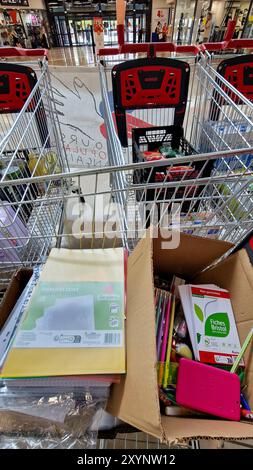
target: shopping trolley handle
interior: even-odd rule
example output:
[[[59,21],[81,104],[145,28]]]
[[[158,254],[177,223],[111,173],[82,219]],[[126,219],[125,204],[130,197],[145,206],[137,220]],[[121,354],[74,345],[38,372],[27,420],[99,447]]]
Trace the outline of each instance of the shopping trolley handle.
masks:
[[[173,43],[161,42],[154,42],[150,43],[127,43],[123,44],[118,47],[109,48],[103,48],[98,50],[98,56],[112,56],[129,53],[129,54],[140,53],[147,53],[147,55],[155,57],[157,52],[165,52],[186,53],[190,53],[196,56],[200,53],[200,47],[197,45],[177,45]]]
[[[17,57],[21,56],[34,57],[47,57],[48,51],[47,49],[27,49],[15,47],[11,47],[5,46],[0,48],[0,57]]]
[[[235,49],[253,49],[253,40],[251,39],[231,39],[228,41],[217,42],[213,43],[213,42],[201,44],[200,48],[202,52],[208,51],[209,52],[222,52],[226,50]]]

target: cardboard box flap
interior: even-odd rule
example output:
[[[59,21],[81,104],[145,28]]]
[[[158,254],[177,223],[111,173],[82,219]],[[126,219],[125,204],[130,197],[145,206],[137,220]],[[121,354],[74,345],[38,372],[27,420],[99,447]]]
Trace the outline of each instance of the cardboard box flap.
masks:
[[[148,236],[140,241],[134,252],[130,256],[128,262],[127,285],[127,323],[126,327],[127,349],[127,374],[120,385],[114,385],[108,405],[107,410],[124,421],[144,431],[157,437],[162,437],[161,422],[157,385],[156,358],[156,351],[154,305],[152,254],[152,239]],[[148,406],[151,402],[153,406]]]
[[[233,245],[227,242],[199,237],[180,233],[180,245],[174,249],[169,238],[162,238],[163,233],[159,233],[159,237],[153,237],[154,265],[155,273],[158,273],[166,278],[170,274],[174,275],[175,274],[183,278],[187,278],[191,277],[208,266],[230,249]]]
[[[16,302],[26,286],[30,279],[33,273],[33,269],[27,268],[19,268],[13,275],[1,303],[0,310],[0,330],[4,325],[9,315],[14,307]]]
[[[162,424],[166,438],[166,441],[171,444],[179,441],[183,441],[189,439],[196,439],[200,438],[205,439],[242,439],[253,438],[253,425],[245,423],[239,422],[226,421],[215,419],[201,419],[169,417],[162,416]]]

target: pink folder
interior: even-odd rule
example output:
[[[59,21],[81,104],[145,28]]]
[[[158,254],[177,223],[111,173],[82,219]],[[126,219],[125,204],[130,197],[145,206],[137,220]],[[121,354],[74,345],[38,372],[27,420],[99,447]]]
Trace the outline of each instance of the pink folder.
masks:
[[[176,400],[179,405],[195,410],[214,415],[223,418],[236,421],[240,421],[240,381],[237,375],[221,369],[188,359],[181,358],[179,365],[176,393]]]

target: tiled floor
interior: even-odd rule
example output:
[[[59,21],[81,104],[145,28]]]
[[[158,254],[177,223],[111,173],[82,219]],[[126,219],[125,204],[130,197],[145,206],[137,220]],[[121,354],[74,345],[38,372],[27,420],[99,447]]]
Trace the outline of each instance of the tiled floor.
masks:
[[[49,60],[49,64],[56,66],[94,66],[96,62],[96,58],[94,54],[91,46],[81,46],[79,47],[53,48],[49,50],[48,55]],[[143,56],[145,54],[129,54],[128,56],[129,60],[131,58]],[[168,57],[168,53],[159,53],[158,55],[162,57]],[[107,60],[112,60],[114,57],[107,57]]]
[[[95,58],[93,52],[92,47],[88,46],[79,46],[81,47],[54,48],[50,49],[48,55],[50,65],[61,66],[80,66],[87,65],[94,66],[95,62]]]

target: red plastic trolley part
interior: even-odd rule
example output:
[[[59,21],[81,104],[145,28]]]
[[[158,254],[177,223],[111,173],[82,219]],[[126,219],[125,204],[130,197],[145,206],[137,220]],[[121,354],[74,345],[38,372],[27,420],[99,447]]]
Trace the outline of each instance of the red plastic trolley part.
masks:
[[[224,39],[224,41],[230,41],[232,39],[236,26],[236,20],[229,20],[228,23],[227,28],[225,32]]]
[[[217,52],[226,50],[231,49],[253,49],[253,39],[232,39],[228,40],[225,40],[221,42],[212,42],[199,45],[191,44],[193,45],[176,45],[172,43],[155,43],[125,44],[119,45],[119,47],[107,48],[101,48],[98,52],[99,57],[106,56],[116,56],[120,54],[129,53],[147,53],[148,56],[155,57],[157,52],[170,52],[190,54],[197,55],[202,51]]]
[[[120,44],[119,42],[119,47],[109,48],[103,48],[98,51],[98,56],[113,56],[121,54],[130,53],[128,54],[135,53],[147,53],[147,57],[155,57],[157,52],[167,52],[184,53],[189,54],[198,55],[201,49],[198,45],[178,45],[171,43],[163,43],[155,42],[153,43],[143,43],[133,44],[127,43]]]
[[[253,102],[253,54],[249,54],[224,60],[218,65],[217,71],[232,85],[249,100]]]
[[[0,113],[15,113],[19,112],[22,108],[25,102],[29,96],[37,81],[36,76],[34,72],[31,68],[26,66],[6,63],[0,63]]]
[[[167,167],[167,176],[169,180],[175,180],[180,179],[183,177],[193,177],[194,175],[197,176],[197,173],[195,172],[195,168],[194,168],[190,166],[178,166]]]
[[[17,57],[21,56],[34,57],[46,57],[48,53],[48,49],[25,49],[21,48],[4,46],[5,47],[1,47],[0,52],[0,57]]]
[[[161,172],[156,172],[155,175],[155,182],[163,182],[166,178],[166,174]]]
[[[208,42],[201,45],[201,49],[211,51],[209,52],[221,51],[227,48],[228,43],[231,41],[235,30],[236,25],[236,21],[234,20],[229,20],[227,28],[225,33],[224,40],[221,42]]]
[[[249,54],[223,60],[218,66],[217,70],[222,77],[224,78],[237,90],[250,101],[253,102],[253,54]],[[220,114],[220,109],[222,105],[226,104],[226,99],[221,96],[215,90],[213,93],[213,98],[210,109],[210,121],[218,121]],[[228,96],[237,104],[242,104],[242,101],[239,96],[223,83],[222,84],[217,76],[216,80]]]
[[[3,62],[0,62],[0,114],[19,113],[30,95],[37,82],[36,73],[30,67],[19,64],[15,64]],[[43,103],[41,99],[40,90],[38,89],[34,94],[34,95],[26,109],[26,112],[35,112],[35,116],[36,122],[42,145],[49,147],[50,145],[48,133],[47,120]]]
[[[35,72],[30,67],[20,64],[13,64],[0,61],[0,113],[15,113],[20,111],[31,92],[37,82],[37,78]],[[35,57],[46,57],[48,52],[46,49],[26,49],[14,47],[2,47],[0,51],[0,57],[16,57],[20,56]]]
[[[116,120],[119,138],[123,147],[127,147],[128,143],[127,138],[127,133],[126,110],[135,109],[175,108],[174,121],[174,125],[182,126],[184,117],[187,99],[190,69],[188,63],[174,59],[162,58],[145,58],[125,62],[115,65],[112,70],[112,76],[113,94]]]
[[[127,127],[127,136],[130,140],[132,136],[132,130],[136,128],[147,128],[152,127],[152,124],[150,124],[143,120],[136,117],[129,113],[126,113]],[[104,123],[100,125],[100,131],[104,138],[107,139],[107,134],[106,130],[105,123]],[[112,116],[115,127],[116,128],[117,126],[115,112],[112,112]]]

